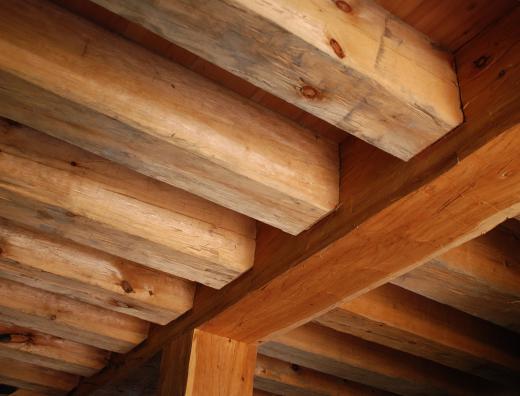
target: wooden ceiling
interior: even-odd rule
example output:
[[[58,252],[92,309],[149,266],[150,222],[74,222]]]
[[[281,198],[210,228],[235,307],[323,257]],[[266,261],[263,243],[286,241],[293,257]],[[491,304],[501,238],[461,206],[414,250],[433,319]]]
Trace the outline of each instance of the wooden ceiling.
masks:
[[[519,9],[515,0],[405,1],[230,0],[149,2],[113,0],[7,0],[0,10],[0,385],[0,395],[95,395],[246,394],[254,379],[255,395],[514,395],[520,384],[520,220],[510,219],[520,213],[520,164]],[[237,369],[235,360],[241,363],[239,385],[213,385]],[[203,363],[215,361],[219,368],[214,375]]]

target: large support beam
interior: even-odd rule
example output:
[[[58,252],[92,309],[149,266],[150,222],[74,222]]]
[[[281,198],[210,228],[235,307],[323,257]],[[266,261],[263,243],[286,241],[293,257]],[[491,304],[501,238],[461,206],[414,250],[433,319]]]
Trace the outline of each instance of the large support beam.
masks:
[[[520,337],[491,324],[393,285],[384,285],[342,305],[317,319],[318,323],[355,336],[455,368],[505,384],[515,384],[519,387],[520,369]],[[447,286],[437,285],[443,291]]]
[[[261,345],[258,352],[271,357],[288,360],[299,365],[357,382],[362,383],[402,395],[467,395],[488,394],[491,385],[477,378],[426,360],[375,344],[314,324],[308,324]]]
[[[45,333],[104,349],[117,352],[127,352],[145,339],[148,332],[148,323],[132,317],[93,306],[75,300],[36,289],[4,279],[0,279],[0,316],[1,320],[17,326],[30,328]]]
[[[461,75],[462,98],[465,105],[466,123],[406,164],[358,141],[343,146],[345,165],[342,178],[341,205],[333,214],[307,232],[293,238],[271,229],[260,228],[255,264],[251,271],[219,292],[204,288],[196,296],[193,310],[169,325],[154,330],[148,340],[129,354],[116,358],[107,370],[82,385],[75,394],[85,394],[94,387],[123,377],[159,351],[163,344],[198,326],[203,326],[206,330],[246,341],[255,341],[286,330],[319,316],[343,300],[352,299],[491,229],[506,218],[520,212],[520,91],[517,86],[520,74],[518,58],[520,53],[514,46],[519,35],[518,13],[514,13],[501,24],[489,30],[458,53],[458,64]],[[494,58],[495,62],[474,62],[484,55]]]
[[[192,307],[195,285],[190,282],[159,272],[111,255],[64,240],[60,240],[22,228],[0,218],[0,277],[9,279],[58,294],[62,294],[104,308],[136,317],[159,324],[165,324],[178,317]]]
[[[27,363],[20,362],[15,360],[0,357],[0,382],[9,385],[25,389],[29,391],[41,392],[47,395],[65,395],[77,385],[78,377],[73,375]]]
[[[250,345],[198,330],[194,330],[166,346],[163,351],[161,366],[161,374],[159,384],[159,395],[164,396],[174,395],[179,396],[216,396],[220,395],[239,396],[252,395],[256,356],[256,345]]]
[[[253,220],[165,184],[143,176],[81,149],[32,129],[0,120],[0,215],[29,227],[128,259],[149,267],[214,287],[221,287],[250,268],[253,263],[255,224]]]
[[[99,4],[127,18],[143,25],[158,34],[287,101],[403,159],[409,159],[459,124],[462,120],[456,77],[448,54],[436,49],[428,39],[374,3],[366,0],[351,2],[346,1],[250,0],[233,0],[145,2],[137,0],[93,0]]]
[[[308,395],[355,396],[392,396],[390,393],[347,380],[293,364],[280,360],[259,354],[257,358],[254,385],[255,389],[259,389],[265,391],[278,395]]]
[[[108,361],[109,353],[106,351],[29,329],[6,324],[0,323],[0,357],[13,359],[73,374],[84,376],[90,376],[102,369]]]
[[[338,157],[337,146],[275,114],[264,109],[169,61],[100,28],[46,1],[28,0],[3,1],[0,14],[0,114],[68,141],[133,169],[294,234],[306,229],[333,210],[338,200]]]
[[[503,228],[498,228],[488,233],[444,254],[403,276],[394,280],[395,284],[437,301],[454,307],[475,316],[480,317],[520,333],[520,264],[520,244],[517,236],[507,229]]]

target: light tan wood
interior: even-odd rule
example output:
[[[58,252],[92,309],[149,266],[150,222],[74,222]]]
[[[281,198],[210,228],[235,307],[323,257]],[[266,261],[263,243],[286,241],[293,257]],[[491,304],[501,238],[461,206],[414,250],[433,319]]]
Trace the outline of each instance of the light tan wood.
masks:
[[[194,2],[151,2],[111,0],[94,0],[98,4],[141,24],[160,35],[277,96],[403,159],[409,159],[460,123],[462,118],[455,74],[448,54],[435,49],[426,38],[372,2],[362,0],[348,1],[351,11],[345,12],[333,1],[263,0],[218,0]],[[207,15],[219,16],[209,23]]]
[[[107,351],[102,350],[29,329],[6,324],[0,322],[0,357],[13,359],[61,371],[84,376],[90,376],[102,369],[108,361],[109,355]]]
[[[148,323],[139,319],[86,304],[75,300],[36,289],[8,280],[0,279],[0,320],[17,326],[30,328],[34,330],[81,343],[116,352],[127,352],[146,338],[148,331]]]
[[[111,310],[123,313],[156,323],[165,324],[178,317],[192,307],[195,284],[157,271],[151,270],[126,260],[106,254],[100,251],[78,245],[65,240],[60,240],[22,228],[0,218],[0,276],[38,288],[64,295]]]
[[[138,171],[295,234],[307,228],[334,209],[338,199],[338,155],[337,146],[282,118],[229,92],[185,69],[69,13],[45,1],[30,0],[18,1],[10,0],[3,3],[0,16],[0,53],[7,55],[0,57],[1,114],[78,145]],[[40,37],[36,43],[31,37]]]
[[[520,386],[520,337],[491,324],[393,285],[386,284],[338,307],[332,311],[316,319],[318,323],[358,337],[430,360],[498,382]],[[445,287],[440,284],[436,285],[442,291]]]
[[[309,324],[301,327],[260,346],[259,352],[268,356],[280,359],[285,359],[302,366],[307,367],[356,382],[362,383],[402,395],[437,395],[441,394],[458,395],[469,395],[484,394],[491,389],[487,383],[479,379],[428,361],[345,334],[313,324]]]
[[[249,345],[226,338],[218,336],[198,330],[194,330],[168,345],[163,351],[161,366],[161,376],[159,384],[159,395],[164,396],[176,395],[197,396],[244,396],[252,394],[256,354],[256,345]]]
[[[29,391],[41,392],[45,394],[54,395],[65,395],[78,384],[78,377],[73,375],[46,368],[39,367],[39,366],[6,358],[0,357],[0,382],[9,385],[25,389]]]
[[[257,357],[256,365],[254,386],[255,388],[281,395],[303,395],[314,396],[318,395],[337,396],[390,396],[391,394],[387,392],[378,390],[373,388],[303,367],[259,354]]]
[[[0,120],[0,215],[30,227],[110,253],[168,273],[216,287],[221,287],[251,267],[254,253],[254,221],[185,192],[143,176],[92,154],[27,127],[19,126]]]
[[[480,317],[515,331],[520,332],[520,266],[520,244],[517,237],[510,231],[504,228],[496,229],[457,248],[451,250],[411,272],[393,281],[395,284],[437,301],[454,307],[475,316]]]
[[[160,350],[163,344],[200,325],[221,335],[234,335],[235,339],[256,340],[284,331],[319,316],[347,298],[352,299],[491,229],[505,219],[518,213],[520,198],[520,165],[517,160],[520,155],[520,100],[518,58],[520,52],[512,50],[519,34],[518,15],[513,13],[506,21],[487,31],[458,54],[462,93],[467,118],[465,124],[409,162],[402,162],[360,141],[351,141],[343,146],[344,164],[341,192],[341,205],[333,214],[309,231],[293,238],[267,227],[259,228],[254,268],[219,292],[203,287],[197,294],[193,309],[174,323],[158,329],[138,349],[116,359],[105,371],[77,389],[74,395],[83,395],[103,384],[121,379]],[[473,62],[484,54],[488,54],[496,60],[478,68]]]

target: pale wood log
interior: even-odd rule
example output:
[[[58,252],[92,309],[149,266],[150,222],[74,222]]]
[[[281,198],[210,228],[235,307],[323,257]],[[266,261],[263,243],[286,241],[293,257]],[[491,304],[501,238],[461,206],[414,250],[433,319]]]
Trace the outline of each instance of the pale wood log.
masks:
[[[520,386],[520,337],[499,327],[388,283],[338,307],[315,320],[322,325],[383,345],[437,362],[493,381]],[[441,291],[446,285],[436,284]]]
[[[520,264],[520,244],[516,235],[504,228],[493,230],[486,234],[449,251],[401,277],[393,280],[395,284],[439,302],[449,305],[475,316],[480,317],[520,333]]]
[[[10,324],[5,324],[0,322],[0,357],[13,359],[73,374],[84,376],[90,376],[102,369],[108,361],[109,353],[106,351],[29,329],[15,326]]]
[[[251,267],[253,262],[255,225],[253,220],[165,184],[146,177],[64,142],[29,128],[0,120],[0,216],[53,235],[68,239],[131,260],[149,267],[214,287],[221,287]]]
[[[302,366],[307,367],[356,382],[362,383],[402,395],[468,395],[485,394],[492,389],[492,385],[477,378],[426,360],[410,355],[314,324],[307,324],[260,346],[259,352],[268,356],[280,359],[284,359]]]
[[[0,12],[0,114],[73,143],[135,170],[173,185],[294,234],[306,229],[333,210],[338,200],[338,155],[337,146],[282,118],[153,53],[96,26],[46,1],[28,0],[20,1],[11,0],[3,2]]]
[[[198,330],[194,331],[167,345],[163,351],[161,366],[161,375],[159,383],[159,395],[164,396],[176,395],[197,396],[244,396],[252,394],[256,355],[256,345],[249,345],[229,339]]]
[[[47,395],[65,395],[78,384],[78,377],[70,374],[66,373],[11,359],[0,357],[0,383],[22,388],[29,391],[40,392]]]
[[[154,323],[165,324],[178,317],[192,307],[195,285],[190,282],[171,276],[165,273],[152,270],[132,262],[89,248],[65,240],[61,240],[28,230],[0,218],[0,276],[55,293],[64,295],[111,310],[137,317]]]
[[[265,0],[233,0],[146,2],[135,0],[94,0],[99,4],[127,18],[143,25],[156,33],[285,100],[403,159],[409,159],[462,122],[457,82],[449,54],[435,48],[428,39],[371,1],[359,0],[343,2],[349,10],[345,11],[333,1]]]
[[[10,280],[0,279],[0,320],[21,327],[26,327],[55,336],[104,349],[117,352],[127,352],[145,339],[148,332],[148,323],[136,318],[110,311],[68,298],[37,289],[32,288]]]

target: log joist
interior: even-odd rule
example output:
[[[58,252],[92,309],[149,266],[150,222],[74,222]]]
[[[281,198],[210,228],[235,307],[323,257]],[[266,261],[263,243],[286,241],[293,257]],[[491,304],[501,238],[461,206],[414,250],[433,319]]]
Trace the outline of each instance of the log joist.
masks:
[[[144,2],[137,0],[94,0],[98,4],[143,25],[156,33],[285,100],[403,159],[409,159],[459,124],[462,120],[456,76],[449,55],[439,50],[425,37],[371,1],[366,0],[344,1],[252,0],[223,0],[180,2]]]
[[[449,251],[418,268],[394,280],[395,284],[442,303],[516,331],[520,333],[520,263],[520,246],[518,237],[505,228],[497,228],[486,234]]]
[[[102,369],[108,361],[109,353],[106,351],[65,339],[29,329],[8,324],[0,323],[0,357],[14,359],[19,361],[73,374],[84,376],[90,376]]]
[[[99,348],[116,352],[127,352],[145,339],[148,333],[148,323],[139,319],[115,312],[109,311],[98,307],[24,285],[10,280],[0,279],[0,320],[16,326],[33,329],[37,331]]]
[[[306,229],[333,210],[338,200],[338,146],[327,141],[269,111],[262,108],[171,62],[47,2],[31,0],[11,1],[3,2],[0,15],[0,114],[70,142],[128,167],[294,234]]]
[[[518,385],[517,379],[520,375],[520,337],[484,321],[393,285],[388,284],[380,287],[340,306],[316,320],[318,323],[363,339],[418,356],[479,376],[508,385]],[[438,289],[444,291],[445,287],[437,284]]]
[[[46,233],[80,243],[167,273],[215,287],[221,287],[250,268],[253,262],[255,225],[253,220],[170,186],[141,175],[69,144],[32,129],[0,120],[0,216]],[[97,265],[118,265],[106,258]],[[164,283],[165,288],[173,286],[173,282],[169,280]],[[148,277],[158,276],[141,270]]]
[[[195,285],[192,283],[111,255],[64,240],[58,239],[17,226],[12,223],[0,218],[0,277],[5,278],[56,293],[61,294],[111,310],[140,318],[154,323],[165,324],[178,317],[192,307]]]

